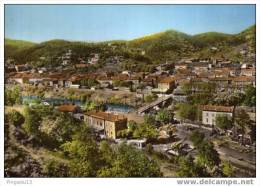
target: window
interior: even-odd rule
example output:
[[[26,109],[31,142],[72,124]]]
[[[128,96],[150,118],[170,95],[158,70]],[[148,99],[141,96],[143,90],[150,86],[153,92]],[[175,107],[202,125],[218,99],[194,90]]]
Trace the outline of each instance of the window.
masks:
[[[208,118],[206,118],[206,123],[208,123]]]
[[[208,116],[208,112],[207,111],[206,116]]]

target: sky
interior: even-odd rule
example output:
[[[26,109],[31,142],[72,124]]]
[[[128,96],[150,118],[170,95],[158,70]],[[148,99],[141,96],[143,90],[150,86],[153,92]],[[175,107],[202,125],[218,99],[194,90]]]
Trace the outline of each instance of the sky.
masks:
[[[238,33],[255,23],[255,5],[5,5],[5,38],[8,38],[39,42],[55,39],[63,39],[73,41],[91,41],[124,40],[128,40],[140,37],[146,35],[171,29],[177,30],[192,35],[205,32],[213,31],[233,34]]]

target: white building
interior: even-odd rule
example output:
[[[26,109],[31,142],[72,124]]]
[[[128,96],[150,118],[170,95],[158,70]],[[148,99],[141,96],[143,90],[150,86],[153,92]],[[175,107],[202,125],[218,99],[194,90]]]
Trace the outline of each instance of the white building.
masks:
[[[215,123],[216,119],[216,116],[219,115],[226,115],[231,117],[231,118],[233,117],[234,107],[221,106],[209,105],[206,105],[202,106],[202,123],[208,125],[212,125],[210,126],[217,124]]]

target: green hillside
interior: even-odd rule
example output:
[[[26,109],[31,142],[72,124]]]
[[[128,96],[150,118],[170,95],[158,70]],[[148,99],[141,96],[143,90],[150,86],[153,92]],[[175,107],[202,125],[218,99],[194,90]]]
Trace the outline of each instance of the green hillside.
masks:
[[[11,57],[17,53],[18,51],[26,49],[32,47],[36,45],[36,43],[20,40],[5,39],[5,56],[10,57]]]
[[[229,34],[213,32],[209,32],[195,35],[190,35],[173,30],[169,30],[162,32],[149,35],[139,38],[127,41],[122,40],[108,41],[95,43],[79,42],[74,42],[62,40],[52,40],[37,44],[23,41],[6,39],[5,48],[6,56],[14,58],[17,63],[28,63],[37,64],[40,57],[48,58],[48,60],[40,62],[40,65],[53,65],[55,66],[60,64],[59,57],[61,56],[70,49],[73,51],[73,59],[76,61],[78,57],[88,58],[91,53],[100,53],[102,58],[118,55],[123,56],[127,61],[137,63],[158,63],[165,62],[165,60],[170,60],[175,61],[184,57],[228,57],[235,60],[245,59],[240,56],[239,51],[245,48],[252,53],[255,53],[255,24],[238,34]],[[141,50],[145,50],[145,55],[141,55]],[[218,49],[216,50],[212,50],[213,47]]]
[[[16,47],[19,48],[24,48],[34,46],[36,43],[31,42],[27,41],[19,40],[5,39],[5,45],[10,46]]]

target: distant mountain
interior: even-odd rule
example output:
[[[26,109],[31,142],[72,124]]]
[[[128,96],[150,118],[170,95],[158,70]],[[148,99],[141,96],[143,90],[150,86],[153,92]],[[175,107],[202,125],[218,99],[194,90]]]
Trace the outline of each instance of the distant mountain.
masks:
[[[81,57],[87,58],[91,53],[101,53],[101,56],[110,57],[108,56],[119,55],[124,56],[127,58],[134,58],[135,61],[139,62],[147,61],[159,63],[168,60],[174,61],[184,57],[226,57],[236,61],[245,60],[245,56],[241,56],[240,51],[245,50],[251,53],[255,53],[255,24],[238,34],[229,34],[214,32],[210,32],[194,35],[190,35],[174,30],[166,30],[168,31],[153,34],[127,41],[122,40],[108,41],[95,43],[79,42],[73,42],[62,40],[54,40],[43,42],[38,44],[24,41],[5,39],[5,47],[6,57],[12,57],[19,63],[31,62],[32,63],[38,60],[40,56],[50,57],[52,60],[47,63],[53,63],[53,59],[57,59],[60,56],[70,49],[72,50],[74,59]],[[145,50],[145,56],[140,57],[140,50]]]

